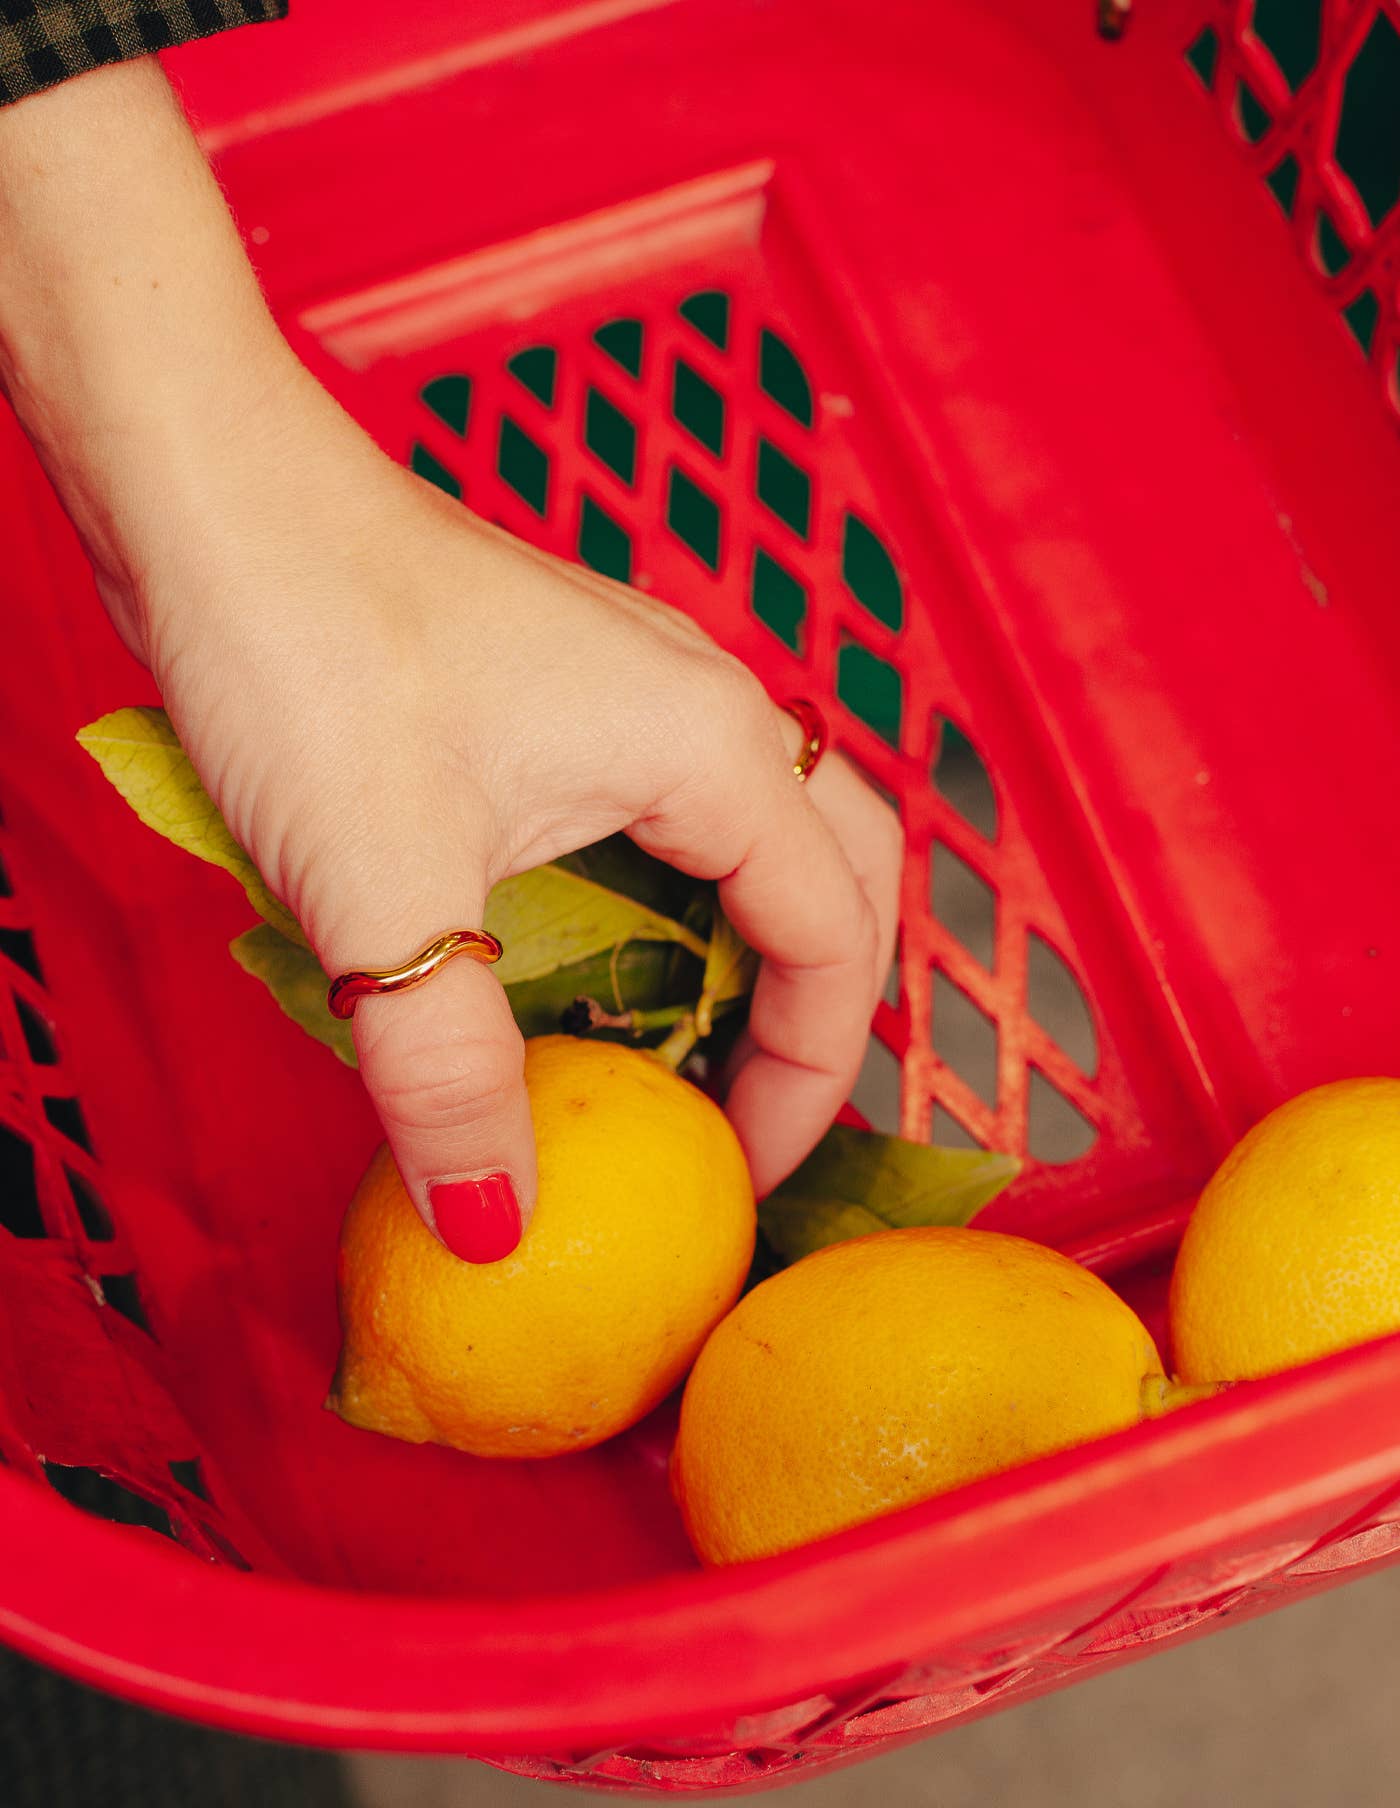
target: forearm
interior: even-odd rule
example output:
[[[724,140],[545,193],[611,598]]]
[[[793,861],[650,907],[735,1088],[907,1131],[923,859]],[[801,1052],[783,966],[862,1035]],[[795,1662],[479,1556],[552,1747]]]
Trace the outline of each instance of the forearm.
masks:
[[[111,66],[0,111],[0,378],[87,546],[104,587],[130,587],[162,519],[197,519],[201,503],[233,470],[217,463],[223,450],[237,466],[249,461],[248,430],[270,390],[307,380],[271,320],[223,198],[157,63],[150,59]]]

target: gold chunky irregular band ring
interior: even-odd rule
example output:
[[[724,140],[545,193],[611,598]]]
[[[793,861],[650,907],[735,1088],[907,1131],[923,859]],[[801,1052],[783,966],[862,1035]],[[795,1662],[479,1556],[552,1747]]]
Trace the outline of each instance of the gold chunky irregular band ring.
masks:
[[[464,954],[484,964],[495,964],[502,956],[502,945],[494,936],[482,930],[460,929],[442,934],[404,965],[384,970],[353,970],[342,973],[331,983],[327,995],[328,1009],[339,1019],[350,1019],[360,997],[404,991],[420,986],[455,956]]]
[[[784,709],[798,724],[804,736],[804,743],[793,766],[793,773],[799,783],[805,783],[815,770],[826,748],[828,733],[824,715],[810,700],[800,699],[784,704]]]

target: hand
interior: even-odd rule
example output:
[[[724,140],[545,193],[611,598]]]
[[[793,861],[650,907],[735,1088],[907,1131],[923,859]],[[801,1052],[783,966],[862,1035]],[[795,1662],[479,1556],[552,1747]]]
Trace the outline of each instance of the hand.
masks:
[[[841,761],[825,761],[806,788],[791,773],[798,732],[749,674],[674,610],[518,544],[382,458],[324,398],[297,385],[276,432],[264,426],[230,521],[171,524],[125,612],[144,624],[142,644],[185,745],[235,833],[300,920],[328,971],[396,964],[447,927],[479,925],[493,884],[619,830],[688,874],[715,879],[734,925],[764,955],[743,1059],[727,1101],[761,1190],[775,1184],[825,1129],[850,1087],[892,949],[900,843],[892,815]],[[501,1184],[474,1184],[503,1172],[524,1215],[534,1196],[535,1166],[519,1039],[505,996],[489,969],[460,960],[408,995],[361,1001],[354,1020],[361,1068],[414,1199],[460,1254],[497,1256],[519,1231]]]
[[[829,1123],[852,1083],[893,947],[901,843],[896,819],[841,760],[829,757],[805,787],[791,773],[799,733],[749,674],[675,610],[512,540],[387,460],[294,360],[261,308],[224,209],[178,116],[150,85],[122,96],[120,142],[152,167],[116,172],[111,208],[134,182],[173,183],[178,221],[144,237],[138,220],[106,242],[95,222],[97,271],[71,276],[82,406],[50,374],[75,369],[72,345],[57,359],[26,316],[23,280],[0,305],[8,385],[93,555],[102,595],[128,645],[151,666],[181,738],[234,832],[299,919],[328,972],[398,964],[446,928],[477,925],[496,882],[619,830],[692,876],[717,879],[727,914],[764,959],[726,1104],[763,1192],[799,1161]],[[535,1199],[535,1159],[518,1030],[490,969],[459,959],[413,993],[361,1001],[354,1022],[362,1073],[418,1209],[459,1255],[491,1261],[512,1248]],[[139,381],[141,354],[88,293],[129,286],[161,324],[155,368]],[[190,320],[189,269],[219,281],[219,332]],[[16,193],[0,131],[0,201]]]

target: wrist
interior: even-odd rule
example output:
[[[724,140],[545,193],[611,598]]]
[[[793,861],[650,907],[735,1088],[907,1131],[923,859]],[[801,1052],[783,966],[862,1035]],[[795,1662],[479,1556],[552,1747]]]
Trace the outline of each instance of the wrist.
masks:
[[[57,490],[104,588],[134,583],[172,536],[197,530],[200,520],[256,482],[259,448],[278,437],[277,418],[306,375],[271,322],[233,337],[224,321],[217,345],[185,348],[167,333],[155,358],[100,331],[85,332],[61,321],[31,341],[11,337],[0,354],[4,385],[21,423]]]
[[[0,379],[92,557],[104,599],[117,617],[173,535],[197,533],[213,502],[252,480],[261,435],[275,437],[280,396],[308,381],[270,317],[219,191],[157,66],[150,61],[103,68],[0,112]],[[127,643],[142,651],[139,624],[117,619]]]

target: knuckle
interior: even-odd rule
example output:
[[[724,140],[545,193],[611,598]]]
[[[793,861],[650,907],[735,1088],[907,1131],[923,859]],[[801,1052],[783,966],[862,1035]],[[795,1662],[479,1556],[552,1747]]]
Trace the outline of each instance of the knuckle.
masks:
[[[640,609],[643,619],[678,643],[688,652],[714,648],[716,644],[710,634],[682,608],[665,598],[654,596],[608,580],[610,589],[631,607]]]
[[[712,725],[730,729],[749,726],[767,706],[766,694],[761,683],[741,660],[715,646],[707,654],[702,684],[698,687]]]
[[[767,699],[759,682],[737,659],[708,643],[676,667],[666,688],[651,695],[655,741],[667,752],[674,782],[693,789],[701,777],[727,770],[751,748],[754,726]]]
[[[746,666],[736,660],[730,660],[731,705],[736,723],[751,736],[769,742],[777,741],[780,717],[761,680]]]

